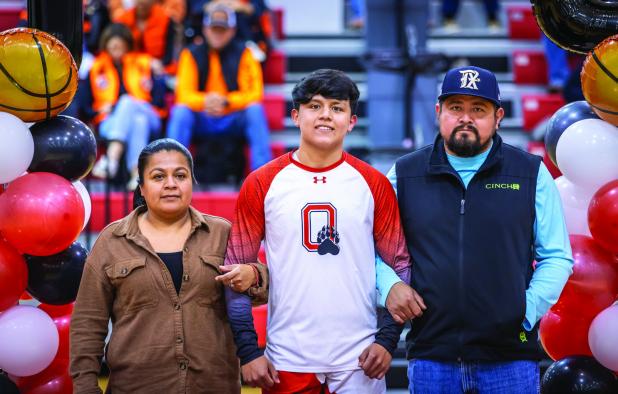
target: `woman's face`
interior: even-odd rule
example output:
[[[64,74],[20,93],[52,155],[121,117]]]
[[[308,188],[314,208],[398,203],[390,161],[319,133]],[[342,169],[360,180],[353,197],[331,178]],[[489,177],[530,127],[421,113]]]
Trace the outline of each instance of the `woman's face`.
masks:
[[[140,188],[149,210],[153,213],[159,216],[168,217],[179,216],[185,213],[188,208],[192,198],[192,189],[193,183],[189,163],[183,154],[177,151],[167,151],[163,150],[156,153],[150,156],[144,169],[143,182]]]
[[[118,36],[114,36],[108,40],[105,47],[106,51],[111,57],[114,63],[119,63],[122,58],[128,51],[128,45],[125,40]]]

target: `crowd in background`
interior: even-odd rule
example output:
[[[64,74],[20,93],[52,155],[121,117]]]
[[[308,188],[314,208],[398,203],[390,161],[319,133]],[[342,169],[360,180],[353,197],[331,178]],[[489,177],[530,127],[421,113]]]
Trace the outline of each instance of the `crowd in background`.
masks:
[[[79,88],[74,100],[64,115],[74,116],[92,125],[106,150],[96,163],[92,172],[94,176],[122,183],[131,191],[138,184],[137,159],[139,153],[151,140],[169,135],[181,142],[195,153],[198,179],[205,183],[239,183],[245,169],[245,156],[250,156],[250,169],[254,169],[271,160],[268,129],[261,103],[263,86],[261,65],[265,60],[271,47],[272,28],[270,11],[263,0],[84,0],[84,55],[80,70]],[[246,144],[250,153],[245,155]]]

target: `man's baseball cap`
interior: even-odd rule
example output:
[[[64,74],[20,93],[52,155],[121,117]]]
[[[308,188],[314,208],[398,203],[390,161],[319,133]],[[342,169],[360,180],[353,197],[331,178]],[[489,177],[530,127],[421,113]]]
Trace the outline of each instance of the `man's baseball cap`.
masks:
[[[472,66],[454,68],[448,71],[445,76],[442,85],[441,92],[438,98],[441,101],[446,98],[453,95],[464,95],[475,96],[483,98],[492,102],[497,106],[501,108],[500,93],[497,81],[495,75],[490,71],[483,68]]]
[[[222,5],[217,5],[210,10],[210,12],[205,13],[203,21],[204,26],[215,27],[228,28],[232,28],[236,27],[236,15],[234,11],[230,8],[226,6]]]

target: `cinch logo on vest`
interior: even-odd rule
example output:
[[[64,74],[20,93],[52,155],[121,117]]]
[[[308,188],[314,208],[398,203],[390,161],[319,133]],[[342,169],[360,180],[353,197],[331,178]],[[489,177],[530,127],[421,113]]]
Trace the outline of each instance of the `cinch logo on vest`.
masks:
[[[463,70],[459,72],[462,74],[461,80],[461,84],[460,88],[465,88],[469,89],[478,90],[477,83],[480,82],[479,76],[479,72],[475,70]]]
[[[326,183],[326,177],[324,176],[320,178],[319,178],[316,176],[314,176],[313,179],[313,183],[316,184],[319,182],[324,183]]]
[[[494,189],[499,189],[516,190],[520,190],[520,184],[516,183],[491,183],[485,185],[485,188],[489,190]]]

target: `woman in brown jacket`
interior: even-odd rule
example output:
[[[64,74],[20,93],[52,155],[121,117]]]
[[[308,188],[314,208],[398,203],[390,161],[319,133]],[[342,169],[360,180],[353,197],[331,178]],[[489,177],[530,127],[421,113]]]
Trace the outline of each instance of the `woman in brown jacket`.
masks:
[[[193,163],[190,153],[179,143],[169,138],[152,142],[141,153],[139,159],[139,186],[136,190],[135,210],[126,217],[107,226],[99,236],[86,263],[72,318],[70,333],[70,368],[75,393],[101,393],[97,382],[110,318],[112,323],[112,333],[105,354],[110,373],[107,391],[115,394],[160,393],[240,393],[239,367],[231,330],[227,319],[223,286],[228,285],[238,291],[247,291],[262,301],[266,298],[267,270],[259,263],[238,266],[225,275],[220,275],[231,224],[225,219],[203,214],[191,207],[193,176]]]

